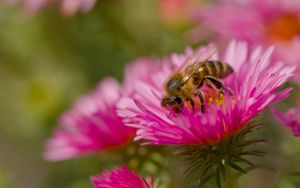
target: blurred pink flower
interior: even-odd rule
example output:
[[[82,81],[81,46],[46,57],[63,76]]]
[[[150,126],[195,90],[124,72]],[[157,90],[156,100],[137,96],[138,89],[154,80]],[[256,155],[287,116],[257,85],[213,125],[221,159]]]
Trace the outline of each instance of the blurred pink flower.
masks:
[[[291,65],[297,65],[297,74],[294,75],[294,80],[300,83],[300,70],[299,66],[300,62],[300,55],[299,51],[300,45],[300,1],[296,0],[248,0],[244,1],[236,0],[222,0],[211,4],[211,6],[201,7],[196,16],[196,20],[204,26],[209,28],[217,34],[216,41],[227,41],[235,38],[248,41],[255,45],[259,44],[267,46],[271,45],[275,45],[274,58],[285,62]]]
[[[35,13],[42,8],[48,4],[51,0],[4,0],[9,4],[16,4],[20,3],[23,4],[23,5],[27,11],[31,13]]]
[[[87,12],[91,10],[95,4],[96,2],[96,0],[61,0],[61,2],[60,7],[63,14],[67,16],[71,16],[78,12]]]
[[[48,160],[61,160],[68,159],[89,153],[98,152],[123,145],[130,141],[134,133],[134,129],[126,126],[122,122],[121,118],[118,117],[115,111],[116,105],[121,96],[122,88],[114,78],[107,78],[101,82],[93,92],[86,96],[79,98],[71,109],[63,114],[60,119],[61,126],[55,131],[53,137],[47,141],[46,146],[45,158]]]
[[[170,58],[164,60],[156,65],[159,69],[149,69],[147,74],[151,76],[151,80],[137,82],[135,86],[135,93],[131,97],[124,97],[118,104],[118,114],[122,117],[127,125],[138,129],[135,140],[145,139],[147,144],[199,144],[211,141],[219,141],[225,136],[234,133],[239,127],[243,126],[262,111],[272,104],[284,99],[288,94],[291,89],[291,87],[277,93],[276,90],[291,77],[294,67],[290,67],[278,62],[275,66],[270,66],[271,62],[270,59],[273,48],[270,48],[264,52],[259,46],[252,51],[248,51],[247,44],[242,42],[231,42],[224,56],[219,57],[216,53],[211,59],[215,60],[219,59],[230,64],[234,70],[234,74],[224,80],[225,87],[230,87],[234,94],[234,103],[228,95],[223,98],[217,97],[212,91],[205,91],[206,104],[206,109],[205,113],[201,113],[197,107],[193,113],[186,104],[181,114],[174,114],[160,106],[163,95],[164,84],[172,72],[188,59],[192,62],[201,61],[215,48],[211,45],[207,47],[203,47],[196,51],[189,49],[182,55],[173,54]]]
[[[292,132],[294,136],[299,137],[300,137],[300,109],[294,108],[293,108],[284,113],[277,110],[273,109],[273,113],[277,119],[283,126],[287,128]]]
[[[104,172],[100,175],[91,177],[92,183],[93,181],[94,188],[154,188],[154,180],[152,176],[150,180],[148,181],[141,177],[139,175],[136,171],[132,171],[127,167],[123,164],[120,169],[116,168],[111,172],[110,171],[106,171]]]
[[[142,81],[145,82],[151,82],[151,76],[149,73],[149,71],[154,71],[160,68],[160,67],[155,64],[154,63],[151,59],[143,58],[141,58],[134,61],[134,62],[129,64],[125,67],[123,83],[125,95],[128,96],[134,95],[134,91],[135,87],[136,84]]]
[[[191,17],[193,12],[194,12],[196,5],[199,4],[199,1],[195,0],[159,0],[157,1],[158,5],[158,10],[161,17],[165,22],[170,23],[174,23],[180,21],[187,21],[189,16],[190,17]]]
[[[95,4],[97,0],[6,0],[7,3],[12,4],[22,3],[27,11],[30,13],[35,13],[47,5],[52,4],[58,4],[63,15],[67,16],[71,16],[78,12],[87,12],[91,10]]]

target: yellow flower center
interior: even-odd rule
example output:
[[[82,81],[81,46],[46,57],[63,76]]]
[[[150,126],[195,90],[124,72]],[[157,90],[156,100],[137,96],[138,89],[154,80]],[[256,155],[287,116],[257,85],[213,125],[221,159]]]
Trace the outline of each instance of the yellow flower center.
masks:
[[[287,13],[274,19],[268,23],[267,24],[267,35],[269,39],[279,41],[288,41],[292,40],[295,36],[300,35],[300,21],[299,17],[295,15],[290,13]]]
[[[215,103],[220,106],[220,105],[224,104],[225,101],[224,96],[224,95],[220,93],[220,92],[213,89],[210,89],[206,94],[206,96],[205,97],[207,102],[210,106],[213,103]]]
[[[204,102],[208,108],[213,105],[218,105],[216,106],[221,107],[225,104],[225,100],[231,100],[232,109],[234,107],[235,103],[235,99],[233,96],[231,99],[227,97],[219,91],[215,89],[211,88],[209,88],[204,90],[203,89],[202,93],[204,101]],[[197,106],[200,107],[201,105],[198,97],[195,96],[193,99],[195,103],[196,108]],[[188,106],[191,110],[192,108],[192,107],[190,103],[187,103]]]

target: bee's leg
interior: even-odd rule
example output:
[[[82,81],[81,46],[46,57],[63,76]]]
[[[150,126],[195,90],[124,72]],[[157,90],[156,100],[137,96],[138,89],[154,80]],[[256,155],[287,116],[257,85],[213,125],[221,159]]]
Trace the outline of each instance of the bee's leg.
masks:
[[[188,99],[190,104],[191,104],[192,108],[193,113],[194,111],[194,107],[195,103],[193,99],[191,98]]]
[[[220,91],[220,93],[224,95],[225,90],[233,99],[233,95],[234,96],[232,91],[228,88],[224,87],[224,84],[216,78],[211,76],[205,76],[205,78],[213,87],[219,91]]]
[[[177,115],[179,113],[182,112],[182,107],[179,105],[173,105],[172,108]]]
[[[191,98],[189,98],[189,101],[192,107],[194,107],[195,103],[193,99]]]
[[[204,99],[202,94],[201,91],[199,91],[196,93],[194,94],[199,98],[200,104],[200,109],[203,114],[205,112]]]
[[[198,78],[194,78],[193,84],[197,87],[197,89],[201,88],[203,86],[204,82],[204,78],[200,78],[196,77]]]
[[[232,100],[234,100],[234,96],[233,91],[229,88],[224,87],[223,89],[226,90],[227,93],[231,96]]]

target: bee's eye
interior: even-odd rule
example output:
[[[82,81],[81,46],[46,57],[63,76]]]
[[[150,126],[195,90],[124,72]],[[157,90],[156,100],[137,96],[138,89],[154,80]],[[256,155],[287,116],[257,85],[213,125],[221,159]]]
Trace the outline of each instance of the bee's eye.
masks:
[[[172,79],[167,83],[167,87],[170,91],[179,90],[180,90],[180,80],[176,79],[178,78],[174,78]]]
[[[174,99],[174,101],[178,104],[182,104],[182,99],[179,97],[175,96]]]

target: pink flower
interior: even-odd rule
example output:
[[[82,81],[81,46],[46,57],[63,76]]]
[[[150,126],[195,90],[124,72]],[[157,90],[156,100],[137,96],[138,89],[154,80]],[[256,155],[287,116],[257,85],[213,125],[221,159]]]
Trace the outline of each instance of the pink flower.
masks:
[[[96,2],[96,0],[62,0],[60,4],[60,7],[63,14],[67,16],[71,16],[78,12],[87,12],[91,10],[95,4]]]
[[[300,137],[300,109],[294,108],[293,108],[284,113],[283,113],[277,110],[273,109],[273,113],[277,119],[281,124],[292,132],[296,137]]]
[[[270,59],[273,48],[270,48],[264,52],[259,46],[254,51],[249,51],[246,43],[240,42],[231,42],[226,52],[223,56],[214,55],[211,59],[216,60],[221,60],[231,65],[235,72],[231,76],[224,80],[224,85],[232,90],[234,95],[234,102],[227,94],[223,98],[218,96],[214,90],[203,88],[206,109],[205,113],[200,112],[199,108],[194,108],[194,112],[185,104],[182,113],[176,114],[172,113],[167,109],[161,108],[161,100],[164,95],[164,86],[170,75],[183,63],[188,60],[190,63],[202,61],[215,48],[211,45],[195,51],[188,49],[185,54],[179,55],[174,54],[156,65],[157,69],[149,69],[148,75],[152,78],[147,81],[138,81],[135,85],[135,92],[131,98],[125,96],[118,104],[118,114],[122,117],[127,125],[138,129],[135,140],[143,139],[148,144],[199,144],[214,141],[219,141],[224,137],[233,133],[243,126],[262,111],[272,104],[284,99],[288,94],[291,89],[291,87],[277,93],[276,90],[291,77],[294,67],[284,66],[284,63],[272,63]],[[276,64],[276,66],[270,66],[271,63]]]
[[[130,141],[133,136],[134,129],[128,127],[123,124],[121,118],[118,117],[115,111],[117,103],[122,95],[122,88],[114,78],[107,78],[101,82],[93,92],[86,96],[79,98],[71,109],[63,114],[60,119],[61,126],[55,131],[53,137],[47,141],[46,146],[45,158],[48,160],[61,160],[68,159],[86,154],[107,150],[111,148],[118,147],[125,144]]]
[[[171,23],[175,23],[179,21],[186,21],[187,19],[187,17],[191,17],[193,12],[195,11],[195,8],[198,3],[200,3],[195,0],[159,0],[158,2],[157,0],[158,6],[158,10],[161,17],[165,22]]]
[[[300,53],[298,53],[300,46],[300,4],[298,0],[249,0],[247,1],[232,0],[220,1],[207,7],[201,7],[195,19],[204,26],[209,28],[216,33],[216,41],[227,41],[233,38],[235,38],[248,41],[255,45],[260,44],[265,46],[274,45],[276,46],[273,57],[277,60],[283,61],[291,65],[298,65],[297,72],[294,77],[294,80],[300,83],[300,70],[299,66],[300,60]]]
[[[149,73],[149,71],[154,71],[160,68],[160,67],[154,64],[153,63],[150,59],[145,58],[141,58],[136,60],[132,63],[127,65],[124,72],[123,86],[124,90],[126,96],[130,96],[134,94],[135,86],[137,83],[141,81],[146,82],[151,82],[151,80],[152,76]]]
[[[57,3],[60,7],[62,14],[66,16],[71,16],[78,12],[87,12],[91,10],[95,4],[97,0],[61,0],[57,1],[49,0],[6,0],[8,4],[13,4],[22,3],[27,11],[34,14],[47,5]]]
[[[92,182],[93,182],[94,188],[154,188],[154,180],[152,176],[151,177],[150,181],[148,181],[141,177],[139,175],[136,171],[132,171],[127,167],[123,164],[120,169],[116,168],[111,172],[107,171],[103,172],[102,175],[95,176],[91,178]]]
[[[31,13],[35,13],[42,8],[47,5],[50,1],[51,0],[7,0],[5,1],[9,4],[13,4],[22,3],[27,11]]]

